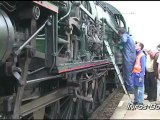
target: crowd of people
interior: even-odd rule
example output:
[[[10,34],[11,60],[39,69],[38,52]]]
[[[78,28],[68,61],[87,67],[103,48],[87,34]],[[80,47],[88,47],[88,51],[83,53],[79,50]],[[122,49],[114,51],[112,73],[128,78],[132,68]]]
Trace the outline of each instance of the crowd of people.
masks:
[[[132,102],[136,105],[143,105],[144,103],[144,99],[147,100],[149,100],[151,102],[156,101],[157,104],[160,104],[160,51],[159,53],[158,49],[149,49],[144,50],[144,44],[141,42],[135,42],[129,34],[122,26],[121,28],[119,28],[118,32],[121,38],[120,41],[123,47],[122,51],[123,57],[123,69],[122,73],[123,73],[124,84],[128,93],[133,93],[134,95],[134,102]],[[147,94],[147,98],[144,98],[144,94],[146,93]]]

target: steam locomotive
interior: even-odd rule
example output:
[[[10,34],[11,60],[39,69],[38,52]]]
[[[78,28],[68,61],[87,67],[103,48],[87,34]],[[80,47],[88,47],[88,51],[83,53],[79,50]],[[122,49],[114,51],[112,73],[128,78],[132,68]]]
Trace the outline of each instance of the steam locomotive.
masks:
[[[88,118],[91,114],[105,99],[108,91],[110,92],[119,85],[117,77],[112,62],[105,46],[104,41],[108,41],[117,60],[117,64],[121,67],[122,63],[120,47],[118,46],[119,38],[117,31],[118,26],[126,28],[126,23],[121,13],[114,7],[106,2],[98,1],[1,1],[0,4],[0,118],[25,119],[69,119]]]

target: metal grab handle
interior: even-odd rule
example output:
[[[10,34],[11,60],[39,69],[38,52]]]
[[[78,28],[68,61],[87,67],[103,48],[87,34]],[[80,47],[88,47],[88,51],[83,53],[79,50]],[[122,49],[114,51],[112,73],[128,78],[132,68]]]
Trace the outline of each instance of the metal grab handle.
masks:
[[[49,19],[47,19],[43,25],[29,38],[24,44],[19,47],[19,48],[15,53],[17,56],[23,48],[37,35],[45,26]]]

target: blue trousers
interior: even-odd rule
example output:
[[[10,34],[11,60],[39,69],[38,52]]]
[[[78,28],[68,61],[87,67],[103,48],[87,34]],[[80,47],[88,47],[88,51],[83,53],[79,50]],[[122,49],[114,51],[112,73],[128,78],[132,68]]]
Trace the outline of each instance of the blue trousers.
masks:
[[[134,63],[136,56],[135,55],[128,52],[129,53],[124,53],[123,60],[123,66],[122,71],[123,69],[123,74],[124,84],[128,92],[129,91],[133,91],[134,87],[133,84],[133,80],[131,80],[131,75],[134,64]]]
[[[144,86],[142,87],[134,86],[134,93],[135,99],[134,97],[134,102],[141,103],[143,103],[144,99]]]

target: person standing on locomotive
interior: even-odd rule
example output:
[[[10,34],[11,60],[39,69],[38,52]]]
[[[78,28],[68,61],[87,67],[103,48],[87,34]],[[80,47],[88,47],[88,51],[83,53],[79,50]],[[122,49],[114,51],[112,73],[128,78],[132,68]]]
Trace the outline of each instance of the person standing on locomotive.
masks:
[[[125,28],[121,27],[118,30],[118,32],[121,38],[120,41],[123,47],[122,51],[123,57],[123,68],[122,72],[123,74],[124,84],[128,92],[132,92],[133,90],[133,81],[131,81],[131,75],[134,64],[136,57],[136,53],[135,44],[132,38],[125,30]]]
[[[144,79],[145,73],[146,61],[146,57],[144,53],[143,52],[144,45],[140,42],[137,42],[135,46],[136,48],[136,60],[132,71],[131,78],[133,80],[134,88],[134,104],[143,104],[144,96]]]

